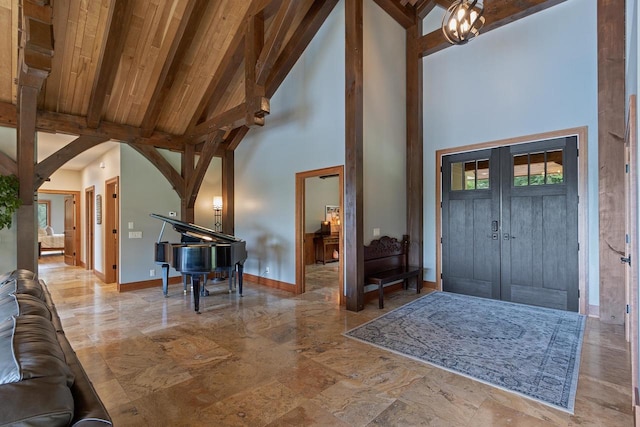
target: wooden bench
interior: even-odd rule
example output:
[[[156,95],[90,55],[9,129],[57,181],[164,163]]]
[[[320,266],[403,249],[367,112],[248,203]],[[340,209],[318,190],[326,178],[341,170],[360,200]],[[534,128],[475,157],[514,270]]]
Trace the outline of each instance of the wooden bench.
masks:
[[[408,261],[409,257],[409,239],[408,235],[404,235],[402,241],[399,241],[395,238],[384,236],[376,240],[371,241],[369,245],[364,247],[364,269],[365,285],[374,285],[378,287],[379,308],[382,309],[383,305],[384,286],[391,283],[403,281],[403,288],[408,290],[408,279],[416,276],[416,293],[420,293],[422,282],[421,268],[418,266],[411,266]]]

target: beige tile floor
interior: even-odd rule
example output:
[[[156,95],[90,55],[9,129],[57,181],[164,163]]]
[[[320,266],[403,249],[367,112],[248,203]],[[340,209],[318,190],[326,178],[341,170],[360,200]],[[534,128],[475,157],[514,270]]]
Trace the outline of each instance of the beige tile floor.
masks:
[[[474,381],[343,337],[341,333],[416,298],[412,291],[399,291],[385,299],[385,311],[377,310],[377,301],[371,301],[360,313],[352,313],[338,306],[336,277],[337,265],[311,267],[307,281],[308,293],[298,296],[246,282],[243,298],[227,294],[224,284],[209,286],[212,295],[201,300],[201,315],[194,314],[191,296],[183,294],[181,285],[170,286],[170,298],[163,298],[160,288],[118,293],[114,285],[104,284],[84,269],[64,267],[59,257],[42,257],[39,274],[47,282],[63,322],[65,331],[117,426],[511,426],[633,426],[631,410],[629,355],[622,327],[614,327],[589,318],[585,336],[574,416]]]

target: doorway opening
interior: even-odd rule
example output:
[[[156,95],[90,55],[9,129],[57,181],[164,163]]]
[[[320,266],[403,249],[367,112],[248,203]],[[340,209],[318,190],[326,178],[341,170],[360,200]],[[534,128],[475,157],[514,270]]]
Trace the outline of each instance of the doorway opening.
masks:
[[[573,255],[577,264],[577,288],[569,299],[574,298],[572,310],[588,315],[587,260],[588,256],[587,212],[587,128],[578,128],[443,150],[436,152],[436,160],[439,167],[436,174],[436,282],[438,289],[443,290],[444,277],[452,271],[445,271],[443,260],[445,250],[451,253],[452,245],[460,244],[468,248],[472,241],[487,238],[487,249],[477,252],[484,256],[490,255],[495,245],[494,253],[501,254],[506,245],[506,253],[512,261],[519,250],[525,252],[525,245],[518,246],[518,237],[508,229],[502,230],[503,221],[515,220],[521,237],[534,231],[535,221],[525,228],[521,219],[538,209],[552,208],[553,203],[560,203],[561,195],[553,195],[543,202],[545,187],[559,191],[562,185],[555,185],[551,182],[540,185],[540,163],[550,167],[557,163],[554,159],[556,147],[544,147],[539,150],[529,148],[542,141],[574,139],[579,153],[574,173],[576,197],[576,237],[571,237],[576,246]],[[528,289],[518,282],[514,286],[513,277],[509,276],[505,290],[500,286],[503,274],[515,271],[512,263],[495,262],[499,257],[491,260],[468,263],[464,265],[478,266],[486,278],[480,283],[474,280],[449,281],[448,286],[476,289],[484,288],[489,297],[510,299],[515,287],[519,297],[534,289]],[[455,242],[444,235],[462,223],[472,224],[483,211],[488,222],[467,238]],[[493,194],[484,186],[495,187],[499,179],[506,180],[510,191],[507,195],[515,204],[512,208],[524,215],[515,217],[508,212],[509,218],[503,217],[501,193]],[[464,197],[465,190],[454,190],[457,194],[453,197],[460,206],[457,210],[448,209],[450,214],[459,218],[444,217],[445,187],[466,188],[465,179],[473,179],[475,188]],[[482,174],[491,161],[491,154],[502,149],[510,152],[493,160],[498,167],[497,174],[493,174],[494,184],[484,179]],[[451,178],[453,169],[460,171],[460,179],[454,182]],[[472,152],[482,152],[482,158],[472,159]],[[448,170],[444,172],[446,161],[445,156],[450,156]],[[534,298],[541,302],[547,297],[537,294]],[[520,170],[525,171],[528,185],[524,185],[524,175]],[[478,201],[461,200],[467,198],[474,199],[478,195]],[[507,178],[502,177],[500,170],[511,177]],[[545,162],[538,162],[541,152]],[[552,221],[560,222],[561,218],[557,217]],[[545,175],[546,180],[556,179]],[[480,197],[484,191],[487,198]],[[527,204],[531,204],[531,209],[526,209]],[[545,252],[543,247],[538,253]],[[462,202],[465,206],[462,211]]]
[[[81,264],[80,219],[80,192],[68,190],[49,190],[38,190],[38,245],[39,259],[44,255],[63,255],[65,264],[75,266]]]
[[[343,166],[326,168],[303,172],[296,174],[296,293],[303,293],[309,290],[307,283],[317,286],[337,286],[339,304],[344,304],[343,239],[341,215],[343,211]]]

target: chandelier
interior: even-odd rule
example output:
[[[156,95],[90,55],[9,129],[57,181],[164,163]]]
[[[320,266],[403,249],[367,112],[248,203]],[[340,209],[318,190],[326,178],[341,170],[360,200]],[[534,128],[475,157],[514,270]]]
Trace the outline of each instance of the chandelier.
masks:
[[[442,24],[442,29],[445,37],[450,43],[460,45],[465,44],[470,40],[477,36],[485,21],[483,16],[484,6],[482,3],[478,4],[478,0],[455,0],[447,10],[444,16]]]

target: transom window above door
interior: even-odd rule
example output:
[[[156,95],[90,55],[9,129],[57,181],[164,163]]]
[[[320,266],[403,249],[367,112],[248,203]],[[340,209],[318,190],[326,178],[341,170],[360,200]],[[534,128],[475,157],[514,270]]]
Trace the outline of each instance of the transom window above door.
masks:
[[[451,163],[451,190],[455,191],[474,190],[482,190],[490,188],[489,179],[490,174],[489,165],[489,159],[482,159],[463,162]]]
[[[514,187],[529,186],[551,184],[561,184],[564,182],[563,165],[563,150],[554,150],[517,154],[512,156],[513,178],[513,183]]]

